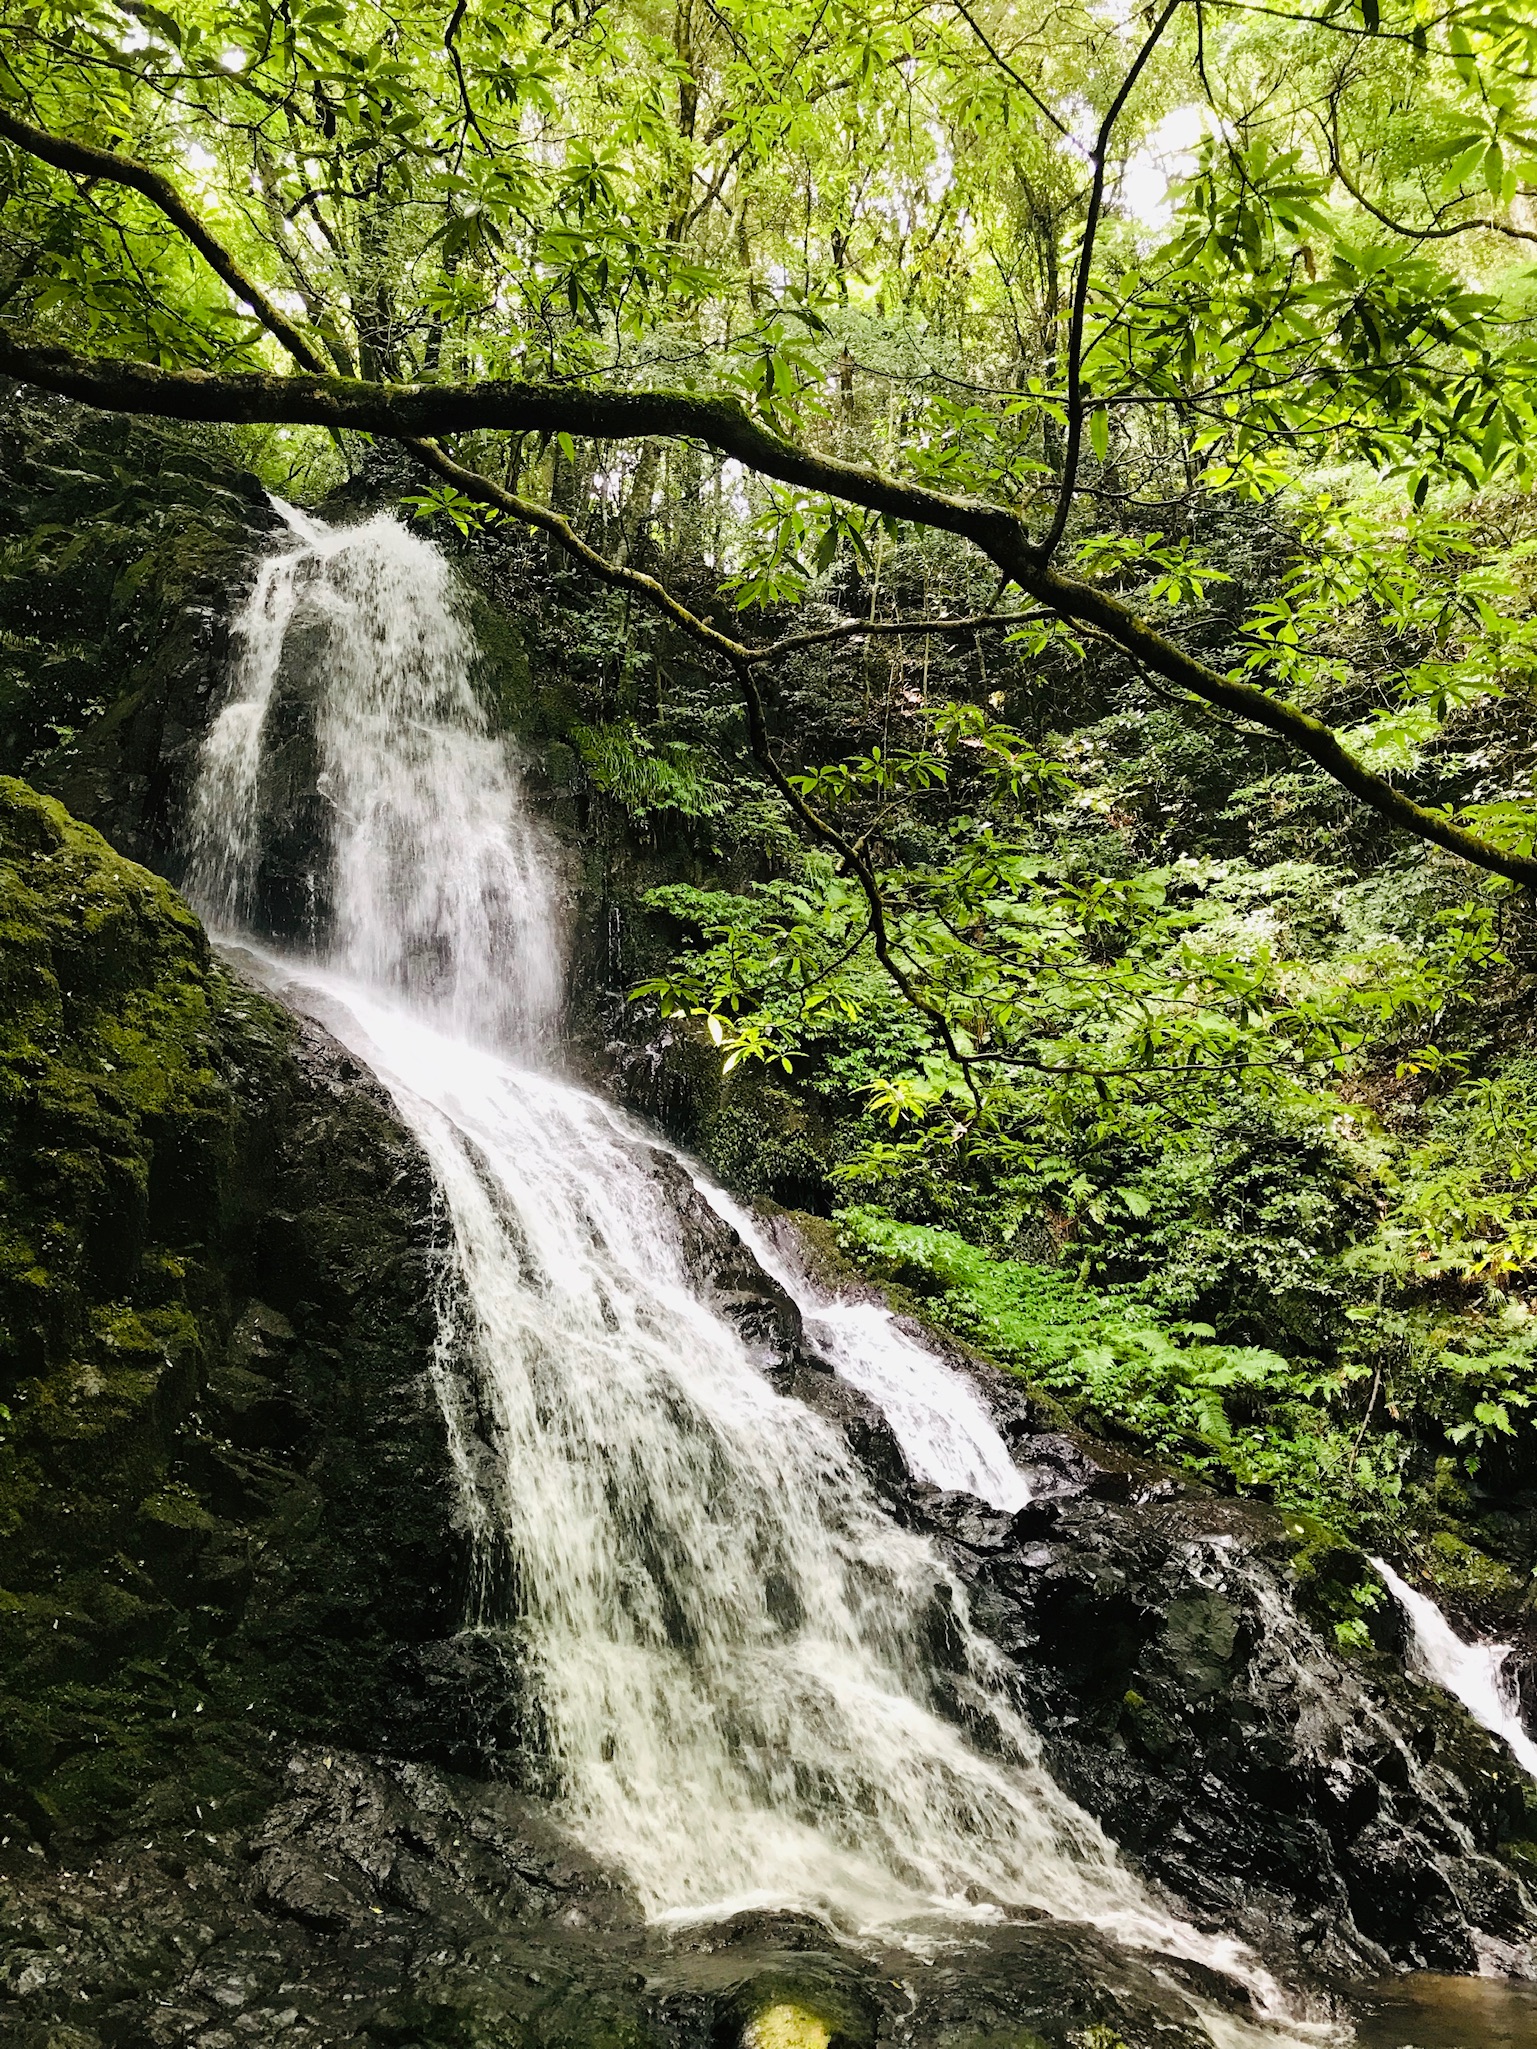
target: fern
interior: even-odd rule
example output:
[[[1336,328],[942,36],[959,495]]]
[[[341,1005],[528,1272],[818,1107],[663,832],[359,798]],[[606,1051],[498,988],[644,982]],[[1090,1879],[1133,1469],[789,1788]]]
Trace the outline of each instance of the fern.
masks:
[[[725,785],[712,776],[709,756],[681,741],[653,741],[632,722],[576,727],[572,737],[593,786],[616,800],[632,818],[643,824],[652,814],[670,812],[689,818],[713,818],[725,811],[729,796]]]

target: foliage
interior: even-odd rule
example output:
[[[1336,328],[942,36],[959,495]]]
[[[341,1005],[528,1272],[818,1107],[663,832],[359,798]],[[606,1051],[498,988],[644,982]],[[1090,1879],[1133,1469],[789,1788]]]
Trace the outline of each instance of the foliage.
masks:
[[[632,723],[592,726],[574,727],[573,740],[594,787],[615,798],[631,816],[643,822],[658,813],[673,813],[689,819],[718,817],[727,807],[727,789],[705,758],[683,741],[656,741]]]
[[[945,707],[916,721],[922,744],[875,749],[799,777],[800,787],[862,845],[879,844],[909,804],[924,824],[923,798],[942,793],[914,858],[879,871],[888,945],[923,1013],[944,1021],[949,1042],[928,1049],[910,1026],[901,1070],[841,1070],[900,1137],[867,1156],[872,1173],[938,1147],[1033,1171],[1039,1149],[1134,1123],[1144,1145],[1154,1130],[1183,1127],[1234,1094],[1304,1100],[1384,1045],[1404,1045],[1405,1064],[1436,1068],[1443,1057],[1420,1033],[1476,972],[1500,958],[1487,907],[1440,912],[1417,951],[1379,934],[1368,948],[1340,948],[1329,960],[1289,958],[1274,945],[1264,913],[1298,878],[1185,859],[1112,877],[1077,854],[1068,820],[1029,814],[1073,791],[1066,773],[1011,731],[966,708]],[[787,1067],[840,1021],[866,1050],[863,1019],[888,1015],[897,996],[879,964],[867,895],[828,864],[809,864],[798,880],[767,883],[748,897],[669,893],[653,901],[696,924],[707,943],[637,989],[664,1011],[702,1014],[729,1061],[772,1059]]]
[[[1209,1324],[1166,1321],[1132,1300],[1092,1289],[1055,1269],[987,1255],[951,1232],[904,1224],[866,1207],[839,1213],[840,1245],[872,1269],[915,1290],[935,1319],[1060,1400],[1089,1427],[1110,1430],[1209,1479],[1271,1494],[1287,1507],[1329,1515],[1349,1528],[1391,1528],[1398,1522],[1408,1448],[1396,1437],[1363,1443],[1349,1410],[1353,1376],[1257,1347],[1221,1343]]]
[[[1433,1107],[1424,1139],[1410,1149],[1397,1174],[1381,1243],[1385,1255],[1430,1279],[1446,1275],[1500,1282],[1537,1264],[1537,1204],[1531,1184],[1537,1168],[1537,1061],[1524,1056],[1504,1064],[1496,1073],[1463,1083]]]

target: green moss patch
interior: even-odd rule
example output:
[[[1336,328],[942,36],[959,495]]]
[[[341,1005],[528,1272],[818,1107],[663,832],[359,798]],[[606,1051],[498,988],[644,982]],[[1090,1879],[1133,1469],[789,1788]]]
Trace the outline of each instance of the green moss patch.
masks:
[[[426,1651],[458,1627],[463,1582],[442,1424],[428,1374],[436,1333],[431,1182],[419,1153],[341,1052],[229,977],[176,893],[26,785],[0,778],[0,1830],[14,1855],[59,1829],[109,1828],[130,1808],[149,1826],[191,1827],[199,1801],[254,1802],[278,1731],[455,1760],[479,1727]]]

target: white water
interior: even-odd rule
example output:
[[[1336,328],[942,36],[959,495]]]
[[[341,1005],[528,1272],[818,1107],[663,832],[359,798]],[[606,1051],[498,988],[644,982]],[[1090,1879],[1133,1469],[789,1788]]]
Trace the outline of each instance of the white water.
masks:
[[[436,551],[383,515],[357,527],[328,528],[284,507],[293,538],[261,561],[252,593],[234,622],[235,657],[230,693],[205,743],[193,808],[189,892],[229,926],[246,926],[255,910],[264,812],[283,796],[269,787],[275,716],[284,695],[312,724],[316,786],[330,816],[328,872],[314,878],[313,896],[337,907],[323,953],[371,986],[397,988],[456,1033],[523,1047],[549,1033],[559,1001],[563,969],[550,862],[519,805],[515,769],[504,744],[492,737],[472,683],[474,645],[448,565]]]
[[[1050,1780],[1034,1734],[1012,1705],[1003,1659],[970,1623],[964,1590],[929,1544],[893,1523],[831,1425],[772,1389],[691,1281],[655,1144],[600,1100],[524,1063],[551,1028],[562,962],[549,859],[519,808],[516,775],[472,699],[467,641],[440,557],[386,519],[333,530],[294,517],[292,540],[269,558],[239,621],[232,699],[207,738],[195,819],[195,885],[214,924],[239,929],[256,898],[271,717],[307,642],[318,771],[333,802],[330,867],[316,896],[333,907],[334,927],[305,962],[265,956],[267,977],[371,1065],[432,1161],[451,1223],[457,1284],[440,1354],[440,1392],[488,1570],[477,1625],[515,1635],[539,1699],[550,1791],[579,1839],[622,1872],[654,1918],[712,1916],[759,1904],[810,1908],[846,1930],[902,1938],[1033,1907],[1238,1976],[1268,2011],[1282,2008],[1276,1986],[1238,1943],[1200,1933],[1152,1900],[1100,1828]],[[882,1400],[919,1470],[1007,1502],[1024,1492],[975,1390],[881,1320],[810,1304],[848,1370]],[[1213,2041],[1274,2043],[1278,2036],[1210,2015]],[[511,1588],[489,1562],[511,1557]]]
[[[1505,1742],[1525,1772],[1537,1778],[1537,1746],[1522,1722],[1516,1691],[1505,1670],[1512,1647],[1506,1644],[1466,1642],[1457,1635],[1432,1599],[1410,1586],[1384,1561],[1374,1558],[1371,1562],[1405,1612],[1411,1625],[1411,1664],[1424,1676],[1455,1697],[1484,1728]]]
[[[1001,1510],[1018,1510],[1032,1495],[980,1393],[964,1375],[903,1333],[889,1309],[877,1304],[843,1302],[819,1289],[739,1204],[693,1169],[696,1185],[715,1211],[736,1230],[763,1269],[784,1287],[801,1310],[809,1340],[822,1358],[881,1408],[914,1476],[946,1489],[968,1492]]]

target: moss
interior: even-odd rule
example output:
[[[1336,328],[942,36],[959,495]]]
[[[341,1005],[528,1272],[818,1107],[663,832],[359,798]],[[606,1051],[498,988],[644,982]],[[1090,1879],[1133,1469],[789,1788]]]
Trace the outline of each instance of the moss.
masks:
[[[825,1135],[816,1131],[804,1105],[786,1091],[766,1082],[758,1071],[752,1070],[732,1076],[718,1107],[705,1123],[699,1138],[708,1163],[721,1180],[751,1201],[767,1200],[791,1208],[811,1210],[824,1206],[829,1198]]]
[[[743,2036],[744,2049],[828,2049],[832,2034],[831,2024],[804,2006],[780,2001],[754,2017]]]
[[[68,1314],[71,1279],[104,1256],[118,1256],[125,1279],[143,1255],[152,1210],[165,1193],[165,1169],[156,1174],[158,1144],[229,1115],[209,1059],[212,993],[206,945],[196,922],[165,883],[111,854],[99,837],[21,783],[0,780],[0,1129],[6,1143],[7,1239],[13,1250],[24,1244],[56,1286],[56,1313]],[[41,1357],[71,1339],[67,1327],[32,1332]],[[30,1189],[16,1181],[25,1160]]]
[[[453,1612],[457,1596],[437,1414],[425,1380],[433,1333],[425,1260],[431,1196],[419,1158],[366,1090],[342,1083],[340,1055],[302,1050],[292,1019],[228,978],[177,894],[25,785],[0,778],[0,1836],[111,1822],[125,1804],[179,1802],[194,1779],[188,1740],[244,1785],[260,1767],[236,1756],[260,1707],[291,1731],[344,1731],[373,1746],[403,1717],[430,1734],[409,1644]]]
[[[1521,1574],[1509,1565],[1490,1557],[1448,1529],[1434,1533],[1422,1554],[1422,1561],[1434,1585],[1442,1594],[1514,1600],[1524,1592],[1526,1582]]]
[[[1180,1753],[1186,1746],[1179,1732],[1157,1706],[1134,1689],[1127,1689],[1122,1698],[1122,1725],[1142,1750],[1157,1763]]]
[[[0,1523],[7,1587],[21,1597],[0,1615],[0,1661],[8,1678],[25,1671],[34,1683],[69,1663],[73,1639],[49,1616],[48,1647],[16,1633],[37,1608],[40,1586],[94,1546],[126,1532],[135,1502],[153,1494],[169,1455],[169,1427],[210,1346],[205,1277],[194,1260],[161,1241],[180,1206],[176,1158],[226,1144],[233,1107],[210,1062],[221,985],[196,920],[164,882],[114,855],[97,835],[21,783],[0,778],[0,1317],[0,1396],[11,1416],[0,1437]]]
[[[145,1499],[139,1506],[139,1516],[181,1530],[213,1531],[219,1527],[217,1518],[210,1514],[189,1488],[182,1485],[170,1485]]]

